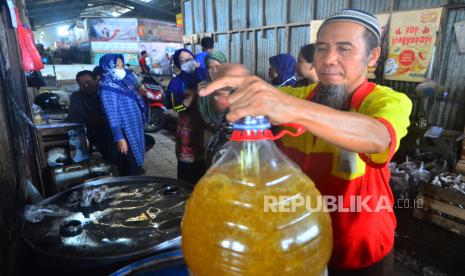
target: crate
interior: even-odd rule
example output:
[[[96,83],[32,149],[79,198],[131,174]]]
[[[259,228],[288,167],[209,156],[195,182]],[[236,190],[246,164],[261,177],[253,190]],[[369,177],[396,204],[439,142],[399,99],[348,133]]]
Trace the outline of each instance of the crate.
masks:
[[[441,227],[465,237],[465,209],[461,207],[465,207],[465,194],[450,189],[446,189],[432,184],[428,184],[423,187],[422,192],[417,195],[417,200],[419,207],[415,208],[413,212],[414,217],[422,220],[431,222]]]

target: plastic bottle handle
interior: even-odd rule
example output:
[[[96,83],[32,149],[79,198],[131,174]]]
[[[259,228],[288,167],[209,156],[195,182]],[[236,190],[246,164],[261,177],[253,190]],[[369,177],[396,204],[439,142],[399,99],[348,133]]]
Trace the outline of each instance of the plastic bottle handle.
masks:
[[[281,138],[285,135],[287,134],[291,136],[296,137],[304,133],[305,133],[305,128],[301,125],[293,123],[288,123],[280,125],[290,127],[296,129],[295,133],[289,130],[283,130],[281,131],[276,135],[272,137],[272,140],[277,140]]]

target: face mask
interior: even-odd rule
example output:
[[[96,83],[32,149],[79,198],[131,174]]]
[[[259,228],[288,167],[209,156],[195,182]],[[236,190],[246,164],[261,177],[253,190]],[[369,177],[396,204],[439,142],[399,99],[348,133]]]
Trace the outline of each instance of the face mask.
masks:
[[[126,71],[123,69],[119,69],[115,68],[114,70],[113,68],[113,73],[116,78],[120,80],[124,79],[126,75]]]
[[[195,61],[190,61],[188,62],[187,62],[181,65],[181,70],[185,72],[190,74],[194,72],[195,70]]]

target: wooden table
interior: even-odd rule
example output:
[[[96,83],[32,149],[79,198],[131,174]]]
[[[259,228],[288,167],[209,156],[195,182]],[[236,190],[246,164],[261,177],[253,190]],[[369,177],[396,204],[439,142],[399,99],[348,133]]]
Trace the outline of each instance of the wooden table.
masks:
[[[63,122],[55,123],[36,125],[36,128],[38,140],[39,155],[38,162],[42,180],[41,179],[40,187],[42,195],[47,196],[46,187],[46,183],[49,183],[51,181],[50,177],[49,168],[46,156],[46,150],[55,147],[63,147],[67,149],[69,148],[69,142],[68,131],[71,130],[83,128],[85,126],[82,124]]]

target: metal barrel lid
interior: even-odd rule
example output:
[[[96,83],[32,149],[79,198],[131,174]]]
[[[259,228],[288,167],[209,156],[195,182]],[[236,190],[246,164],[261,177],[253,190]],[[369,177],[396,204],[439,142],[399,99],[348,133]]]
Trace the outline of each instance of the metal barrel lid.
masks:
[[[155,256],[149,257],[128,265],[109,275],[112,276],[142,275],[172,276],[188,276],[189,274],[188,269],[183,257],[181,250],[176,250],[163,253]]]
[[[187,183],[168,178],[144,176],[132,176],[128,177],[115,177],[96,180],[83,184],[44,200],[39,204],[40,208],[48,208],[58,211],[56,215],[46,215],[41,221],[34,223],[25,220],[22,231],[22,236],[26,243],[36,251],[41,254],[62,259],[89,261],[133,258],[163,251],[171,248],[179,248],[181,241],[181,222],[186,202],[192,191],[193,186]]]

